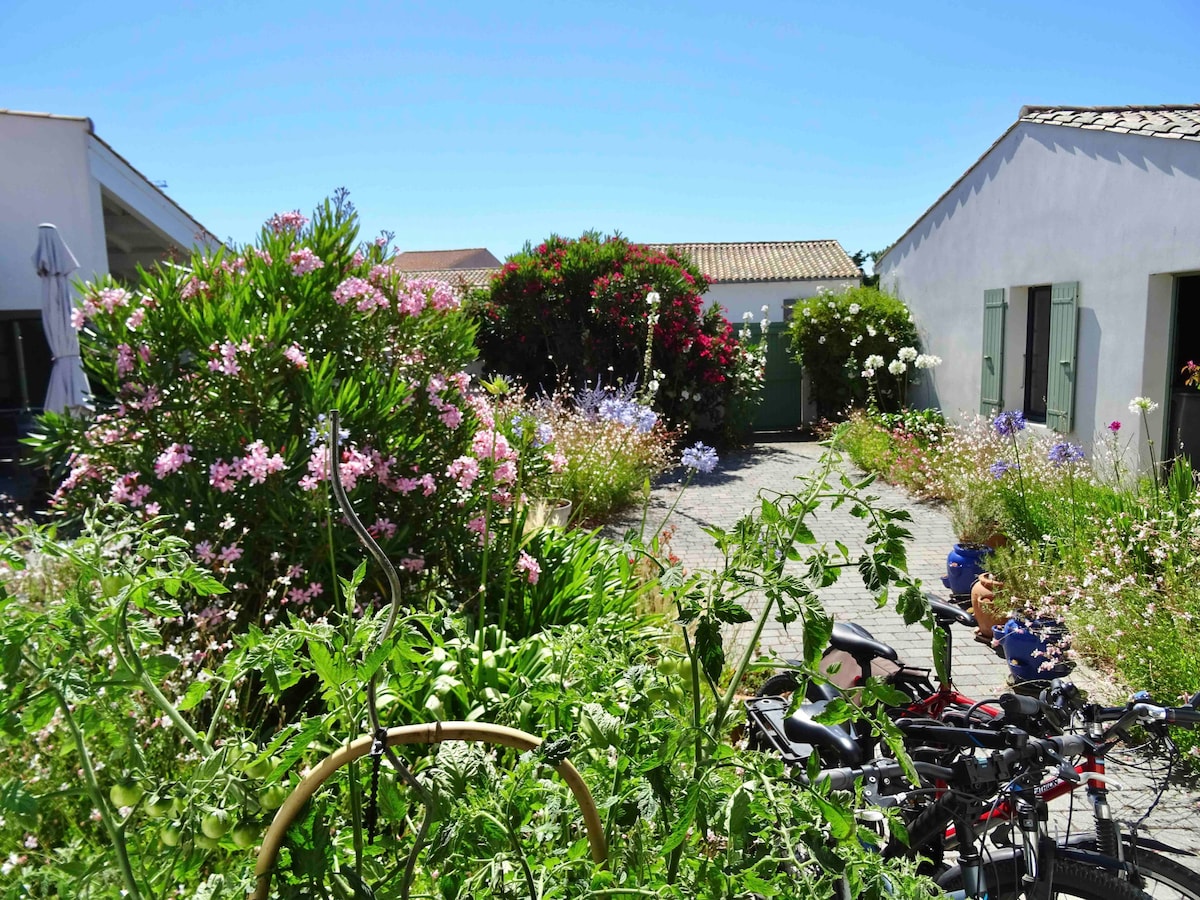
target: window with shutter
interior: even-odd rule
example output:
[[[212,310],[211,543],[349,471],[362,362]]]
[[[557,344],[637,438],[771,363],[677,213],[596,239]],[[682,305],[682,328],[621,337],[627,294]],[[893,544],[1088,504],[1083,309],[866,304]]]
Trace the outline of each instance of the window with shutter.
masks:
[[[983,346],[980,415],[994,416],[1003,409],[1003,369],[1005,313],[1006,305],[1004,288],[984,290]]]
[[[1073,425],[1073,407],[1076,372],[1078,282],[1054,284],[1051,289],[1049,321],[1049,353],[1046,383],[1046,421],[1048,426],[1061,433],[1071,432]]]

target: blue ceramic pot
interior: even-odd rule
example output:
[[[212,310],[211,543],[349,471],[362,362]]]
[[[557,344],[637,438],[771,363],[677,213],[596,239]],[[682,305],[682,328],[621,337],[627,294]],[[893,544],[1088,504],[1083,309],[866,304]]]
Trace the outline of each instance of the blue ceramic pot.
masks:
[[[986,558],[993,552],[991,547],[955,544],[947,559],[947,574],[943,579],[944,584],[952,594],[969,595],[976,578],[986,570]]]
[[[994,626],[993,637],[1001,646],[1014,681],[1019,682],[1052,679],[1068,675],[1073,665],[1059,656],[1050,655],[1050,648],[1069,644],[1067,628],[1054,619],[1040,619],[1029,621],[1011,619],[1003,626]]]

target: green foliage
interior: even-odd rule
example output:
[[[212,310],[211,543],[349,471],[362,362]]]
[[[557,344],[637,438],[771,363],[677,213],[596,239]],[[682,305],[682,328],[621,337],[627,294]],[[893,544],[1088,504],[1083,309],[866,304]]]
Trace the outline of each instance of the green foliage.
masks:
[[[477,513],[479,497],[468,505],[445,474],[450,462],[469,451],[477,425],[462,369],[474,356],[473,326],[446,284],[404,280],[389,264],[384,243],[358,246],[356,216],[342,198],[319,206],[309,226],[297,213],[271,220],[253,245],[146,270],[129,290],[107,281],[86,286],[79,315],[83,359],[96,390],[114,402],[90,420],[45,415],[36,446],[63,473],[55,504],[72,517],[107,499],[147,517],[159,513],[177,516],[198,557],[223,579],[243,629],[282,602],[325,608],[336,599],[333,572],[354,554],[354,536],[328,506],[326,411],[338,408],[346,431],[341,473],[359,514],[394,558],[420,559],[426,569],[455,569],[461,560],[465,522]]]
[[[947,499],[940,474],[943,448],[947,431],[946,421],[938,410],[905,410],[899,413],[859,410],[852,411],[846,421],[837,426],[832,436],[834,445],[845,452],[864,471],[879,474],[891,483],[901,485],[920,497],[934,499]]]
[[[577,389],[587,386],[635,384],[671,424],[731,440],[742,436],[734,431],[748,422],[762,377],[760,347],[752,341],[744,348],[716,305],[704,312],[701,298],[708,284],[704,275],[678,250],[657,251],[619,237],[586,233],[576,240],[555,236],[510,258],[489,288],[474,295],[471,304],[479,324],[478,341],[486,367],[518,377],[534,390]]]
[[[725,898],[750,889],[783,899],[834,895],[842,878],[856,897],[924,896],[927,887],[912,865],[873,852],[880,835],[855,818],[858,797],[789,781],[780,761],[732,746],[733,700],[753,649],[727,647],[721,626],[745,622],[759,634],[769,618],[789,622],[809,662],[815,661],[831,627],[815,593],[852,567],[881,600],[893,595],[906,620],[929,622],[922,594],[905,573],[905,515],[878,506],[867,481],[840,476],[829,458],[794,494],[770,495],[733,527],[710,532],[727,563],[718,571],[690,573],[656,562],[657,546],[612,546],[587,533],[534,532],[520,546],[543,566],[527,596],[508,595],[508,625],[482,624],[478,611],[405,612],[381,642],[383,616],[363,603],[365,565],[339,583],[340,603],[315,620],[285,613],[271,630],[249,627],[220,662],[202,648],[212,633],[195,614],[220,586],[161,525],[111,516],[90,519],[78,541],[62,542],[50,531],[24,532],[4,546],[3,641],[6,691],[0,789],[5,843],[31,848],[0,881],[0,896],[22,897],[27,885],[66,896],[163,896],[180,887],[190,896],[244,896],[252,881],[253,855],[245,848],[304,771],[361,730],[367,717],[366,681],[377,675],[379,713],[388,725],[456,718],[520,727],[549,739],[539,753],[454,745],[403,750],[424,794],[411,793],[388,763],[376,779],[368,762],[340,767],[296,818],[274,874],[277,896],[589,897],[633,892],[668,897]],[[576,765],[598,801],[611,856],[607,868],[590,861],[575,801],[546,764],[565,755]],[[868,525],[862,552],[820,544],[809,523],[821,502],[845,504]],[[667,594],[683,627],[672,634],[630,608],[650,586]],[[271,720],[301,683],[317,686],[305,708],[276,723],[270,738],[254,741],[246,725]],[[771,601],[756,618],[742,605],[751,591]],[[81,764],[88,775],[82,790],[58,789]],[[366,841],[367,814],[378,808],[381,833]],[[259,703],[236,702],[250,678]],[[637,560],[652,563],[661,574],[649,582]]]
[[[830,418],[842,415],[850,407],[876,403],[882,408],[898,409],[904,405],[906,389],[921,346],[911,313],[899,299],[871,287],[856,287],[837,294],[824,294],[797,301],[793,309],[791,332],[793,353],[808,375],[820,416]],[[891,373],[887,367],[898,361],[906,368],[899,374]],[[913,350],[911,359],[901,360],[897,354],[903,347]]]

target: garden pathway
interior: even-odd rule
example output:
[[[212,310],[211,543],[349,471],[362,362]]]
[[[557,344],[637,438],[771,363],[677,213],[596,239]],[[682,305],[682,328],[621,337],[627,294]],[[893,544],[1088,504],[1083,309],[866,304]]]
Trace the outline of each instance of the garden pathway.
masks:
[[[698,476],[680,496],[680,481],[664,481],[653,491],[647,521],[652,528],[678,499],[671,521],[676,527],[670,546],[688,569],[720,566],[721,559],[703,526],[729,526],[755,506],[759,490],[786,492],[796,489],[796,476],[815,470],[824,448],[815,442],[762,442],[724,460],[712,474]],[[879,610],[854,571],[847,571],[840,580],[820,593],[827,609],[839,620],[860,622],[877,638],[896,648],[902,661],[931,668],[930,634],[918,626],[907,627],[890,604]],[[955,538],[947,515],[938,506],[918,501],[879,480],[870,487],[884,505],[910,511],[909,572],[940,597],[947,594],[939,580],[946,570],[946,556]],[[991,698],[1006,689],[1007,666],[990,648],[974,642],[966,629],[955,631],[953,674],[958,688],[970,697]],[[1165,843],[1200,854],[1200,797],[1195,788],[1169,787],[1144,830]],[[1109,774],[1129,786],[1127,790],[1110,792],[1111,803],[1120,819],[1137,818],[1155,799],[1147,780],[1140,772],[1114,761]],[[846,544],[853,554],[865,535],[865,523],[849,515],[845,506],[836,510],[822,507],[811,524],[819,542]],[[1082,665],[1074,672],[1073,679],[1095,697],[1114,703],[1124,702],[1109,677]],[[761,653],[787,657],[795,644],[785,627],[771,620],[758,646]],[[1076,797],[1075,826],[1087,828],[1091,817],[1085,796]],[[752,625],[731,628],[729,637],[733,643],[749,641]],[[637,525],[636,518],[616,525],[614,530]],[[1194,858],[1184,861],[1197,870],[1200,866]]]

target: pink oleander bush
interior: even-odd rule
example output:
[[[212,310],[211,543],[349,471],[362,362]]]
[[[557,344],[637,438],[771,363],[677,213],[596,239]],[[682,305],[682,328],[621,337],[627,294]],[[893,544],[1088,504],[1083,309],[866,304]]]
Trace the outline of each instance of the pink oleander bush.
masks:
[[[489,402],[471,389],[464,368],[474,357],[474,327],[447,284],[403,277],[390,263],[386,240],[360,245],[352,207],[326,201],[309,221],[298,213],[279,214],[266,224],[254,245],[194,255],[183,265],[161,265],[142,273],[140,283],[124,286],[108,280],[86,286],[76,316],[85,366],[98,395],[107,398],[90,418],[44,417],[37,447],[59,476],[53,509],[69,519],[107,501],[143,516],[172,515],[197,560],[211,569],[230,591],[221,601],[240,618],[239,626],[269,623],[288,607],[319,613],[334,603],[334,573],[352,570],[362,550],[329,498],[327,410],[338,408],[343,424],[340,476],[361,519],[409,578],[442,576],[452,586],[478,581],[481,519],[508,514],[520,461],[508,438],[495,430]]]

